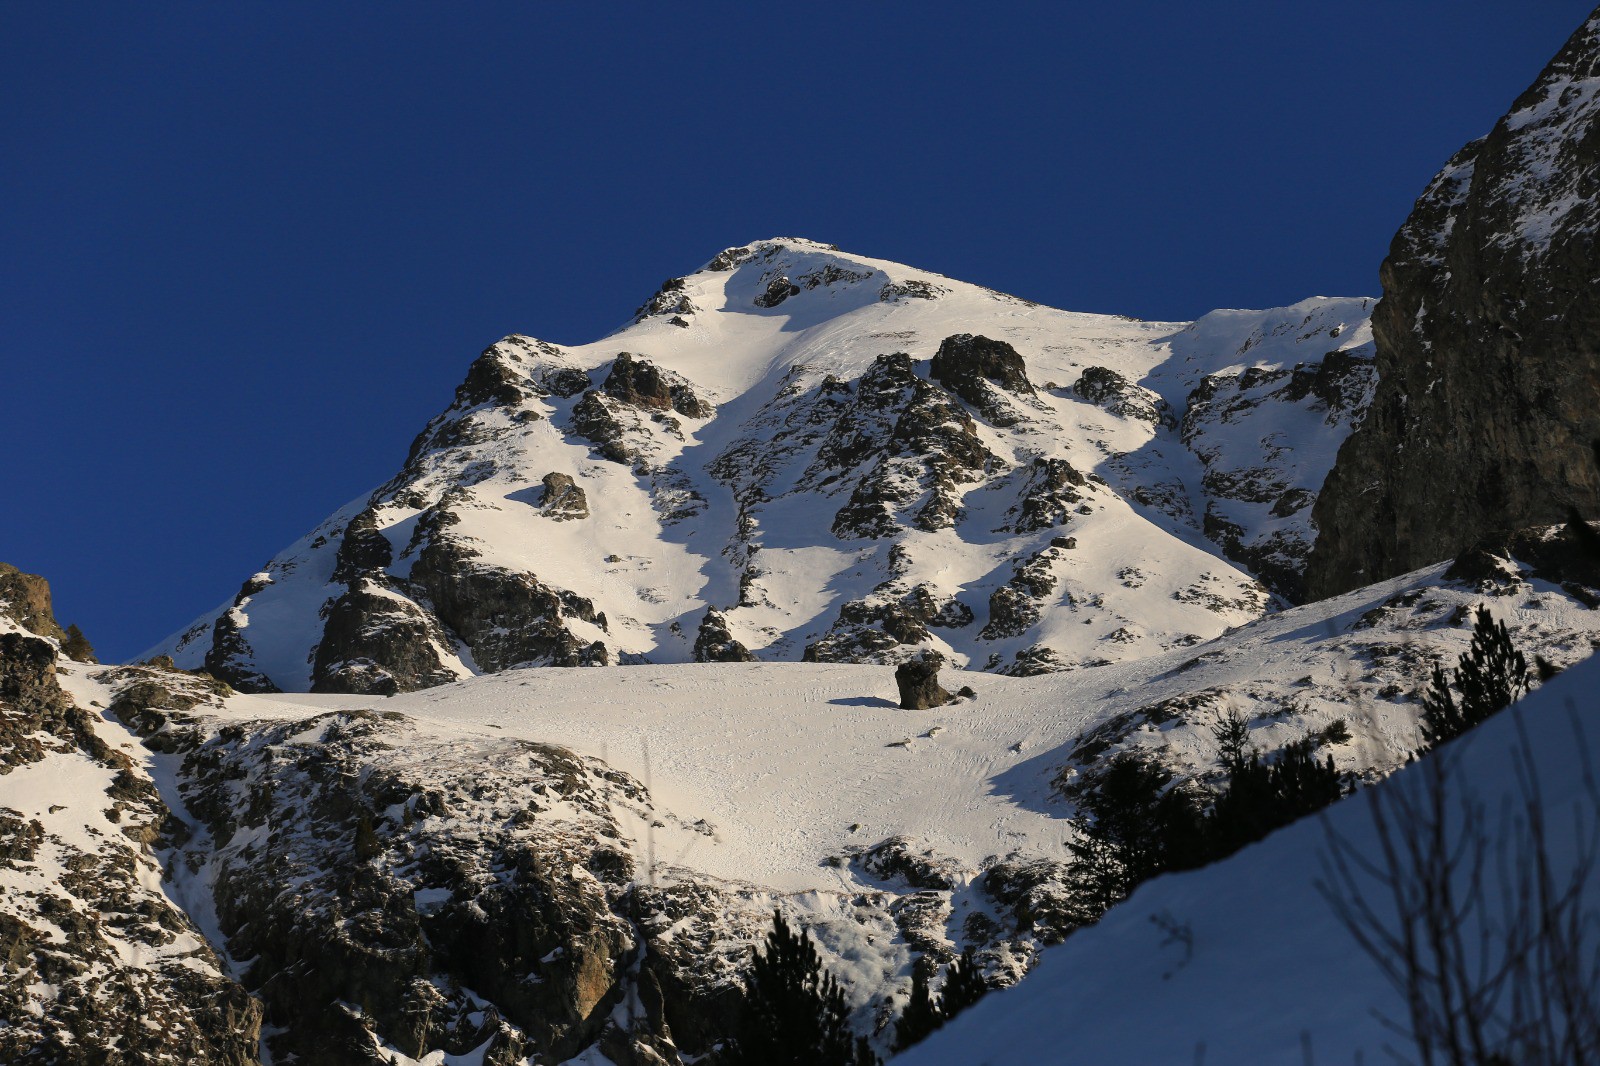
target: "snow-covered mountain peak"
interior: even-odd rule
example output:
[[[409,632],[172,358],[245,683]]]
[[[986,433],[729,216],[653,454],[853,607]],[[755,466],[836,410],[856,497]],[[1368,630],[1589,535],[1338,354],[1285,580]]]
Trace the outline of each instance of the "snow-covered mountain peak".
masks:
[[[1274,591],[1291,597],[1312,533],[1306,511],[1341,439],[1359,417],[1371,374],[1365,300],[1315,300],[1264,312],[1220,311],[1189,325],[1064,312],[907,266],[788,237],[723,250],[696,272],[666,281],[625,327],[592,344],[567,346],[511,334],[480,354],[447,409],[419,434],[399,474],[271,562],[228,604],[158,649],[252,689],[405,690],[520,664],[672,663],[706,658],[886,662],[931,649],[962,665],[1023,674],[1124,661],[1203,641],[1272,609]]]

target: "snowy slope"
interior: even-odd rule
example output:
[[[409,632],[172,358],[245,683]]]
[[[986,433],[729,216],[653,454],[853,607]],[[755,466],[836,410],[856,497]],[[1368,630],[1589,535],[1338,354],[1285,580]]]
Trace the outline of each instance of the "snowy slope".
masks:
[[[740,662],[502,671],[399,695],[235,694],[209,679],[159,667],[63,666],[59,673],[96,735],[128,753],[128,784],[172,816],[162,829],[84,860],[146,870],[143,887],[184,908],[178,952],[199,951],[198,929],[216,951],[206,976],[223,988],[260,997],[265,1047],[285,1056],[325,1046],[420,1062],[546,1059],[617,1063],[646,1049],[672,1063],[693,1060],[737,1024],[742,973],[776,906],[815,935],[855,1008],[854,1025],[884,1047],[918,960],[941,962],[970,946],[992,983],[1013,985],[1071,933],[1062,884],[1073,793],[1118,751],[1138,748],[1203,784],[1220,771],[1213,725],[1237,711],[1263,752],[1310,739],[1352,778],[1371,780],[1399,767],[1417,743],[1413,694],[1435,662],[1452,660],[1468,642],[1471,610],[1486,603],[1522,646],[1561,667],[1583,660],[1600,638],[1596,596],[1551,569],[1567,539],[1537,532],[1515,542],[1512,558],[1480,557],[1450,573],[1438,566],[1332,600],[1276,612],[1197,646],[1086,670],[1019,676],[945,670],[946,686],[971,685],[976,696],[927,712],[896,707],[891,669],[873,664]],[[102,771],[61,765],[47,789],[0,784],[16,811],[109,838]],[[124,966],[136,974],[152,956],[133,952]]]
[[[883,1043],[918,956],[942,958],[971,945],[992,981],[1014,983],[1072,929],[1058,917],[1071,791],[1117,750],[1141,748],[1184,775],[1206,781],[1220,770],[1212,727],[1230,710],[1250,721],[1252,743],[1269,753],[1345,722],[1351,738],[1319,741],[1344,772],[1368,780],[1398,768],[1417,744],[1414,694],[1434,662],[1453,660],[1470,638],[1470,609],[1487,602],[1520,644],[1562,666],[1584,659],[1600,635],[1600,615],[1542,577],[1510,570],[1493,580],[1450,579],[1436,567],[1350,595],[1273,614],[1198,647],[1091,670],[1022,677],[946,672],[946,685],[971,684],[977,698],[930,711],[906,712],[895,706],[891,671],[874,665],[791,663],[684,664],[600,670],[522,669],[387,698],[342,694],[229,697],[199,727],[215,735],[189,772],[238,790],[225,806],[238,810],[282,803],[287,813],[255,830],[200,843],[175,869],[200,869],[202,883],[239,882],[262,867],[262,846],[282,850],[302,878],[326,878],[346,846],[326,829],[291,835],[313,786],[282,778],[284,767],[319,759],[339,767],[339,781],[373,781],[397,775],[413,793],[479,796],[431,829],[391,811],[375,824],[380,841],[436,832],[435,843],[406,848],[490,849],[519,793],[540,814],[530,829],[573,844],[567,822],[580,816],[596,827],[577,835],[591,849],[614,834],[629,856],[629,871],[604,875],[607,894],[630,899],[627,950],[662,959],[673,979],[712,998],[738,982],[739,965],[777,905],[813,932],[857,1007],[856,1025]],[[553,745],[586,761],[598,792],[588,812],[546,807],[542,772],[514,771],[525,744]],[[396,856],[384,868],[423,915],[443,890]]]
[[[892,836],[912,833],[971,872],[1023,842],[1055,858],[1065,855],[1054,779],[1088,741],[1098,748],[1085,762],[1127,747],[1145,748],[1187,775],[1202,776],[1217,768],[1211,725],[1229,709],[1252,721],[1255,744],[1271,752],[1344,718],[1355,737],[1330,749],[1342,769],[1363,775],[1389,772],[1417,747],[1414,694],[1435,661],[1455,659],[1470,636],[1469,608],[1486,600],[1471,589],[1443,582],[1439,567],[1367,590],[1273,615],[1196,649],[1090,671],[1021,678],[945,672],[945,687],[972,686],[978,698],[923,712],[899,709],[892,671],[874,666],[818,664],[692,664],[605,671],[518,670],[390,698],[342,695],[240,696],[229,702],[229,713],[257,717],[363,707],[406,715],[443,736],[486,732],[554,744],[598,758],[646,783],[657,802],[690,822],[705,820],[715,834],[657,838],[657,853],[698,872],[797,892],[849,885],[849,875],[825,865],[827,857]],[[1583,659],[1600,630],[1600,616],[1543,582],[1487,602],[1518,640],[1561,665]]]
[[[1030,1066],[1067,1061],[1084,1064],[1212,1062],[1235,1063],[1380,1061],[1392,1047],[1410,1062],[1416,1050],[1381,1020],[1407,1021],[1405,1002],[1339,919],[1317,887],[1327,875],[1330,830],[1367,858],[1381,854],[1372,817],[1373,801],[1402,792],[1420,802],[1428,776],[1420,764],[1210,868],[1155,879],[1096,925],[1041,955],[1035,974],[1017,988],[991,996],[923,1044],[894,1060],[907,1066]],[[1591,839],[1597,810],[1591,774],[1600,754],[1593,717],[1600,708],[1600,663],[1583,663],[1440,754],[1450,761],[1449,795],[1452,806],[1469,797],[1489,810],[1491,833],[1505,851],[1490,852],[1490,862],[1511,858],[1519,831],[1498,819],[1502,803],[1519,804],[1518,776],[1523,742],[1542,794],[1552,866],[1559,882],[1572,871],[1580,843]],[[1366,880],[1364,892],[1383,922],[1393,923],[1394,907],[1381,885]],[[1590,877],[1584,897],[1589,936],[1600,911],[1600,881]],[[1500,920],[1500,897],[1491,886],[1483,918]],[[1469,940],[1477,936],[1475,920],[1463,929]]]
[[[729,250],[689,277],[669,280],[629,325],[595,344],[563,347],[515,335],[487,350],[391,482],[343,509],[252,577],[233,601],[155,649],[253,690],[395,691],[520,664],[675,663],[705,658],[884,662],[930,647],[971,668],[1031,673],[1136,659],[1208,639],[1265,613],[1274,602],[1250,570],[1291,596],[1310,533],[1308,506],[1365,395],[1352,386],[1353,408],[1329,410],[1325,397],[1369,367],[1368,300],[1315,300],[1269,312],[1219,311],[1191,325],[1067,313],[903,266],[789,238]]]

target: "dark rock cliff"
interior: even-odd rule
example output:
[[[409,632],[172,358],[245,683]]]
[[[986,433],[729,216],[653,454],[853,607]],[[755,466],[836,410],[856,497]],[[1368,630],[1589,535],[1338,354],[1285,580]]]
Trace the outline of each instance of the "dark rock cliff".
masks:
[[[1368,418],[1344,445],[1312,512],[1320,533],[1305,578],[1311,598],[1325,597],[1451,557],[1493,530],[1560,521],[1573,505],[1588,515],[1600,508],[1600,482],[1589,446],[1600,432],[1600,267],[1594,253],[1594,233],[1600,222],[1600,17],[1594,13],[1485,137],[1461,149],[1432,182],[1395,238],[1382,270],[1384,296],[1373,317],[1379,384]]]

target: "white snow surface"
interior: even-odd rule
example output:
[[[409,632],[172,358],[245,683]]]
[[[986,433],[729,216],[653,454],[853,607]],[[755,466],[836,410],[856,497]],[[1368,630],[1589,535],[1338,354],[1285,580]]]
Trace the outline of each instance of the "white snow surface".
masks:
[[[1417,765],[1208,869],[1156,878],[1095,926],[1042,953],[1030,978],[1011,990],[995,993],[895,1061],[910,1066],[1045,1066],[1051,1064],[1271,1063],[1389,1061],[1389,1047],[1411,1062],[1416,1050],[1380,1020],[1406,1021],[1405,1003],[1346,929],[1316,885],[1326,876],[1330,829],[1367,857],[1379,853],[1370,807],[1379,792],[1421,794],[1423,773]],[[1505,824],[1493,819],[1503,801],[1516,803],[1521,723],[1542,794],[1552,866],[1559,880],[1572,867],[1579,843],[1594,831],[1593,767],[1600,762],[1600,662],[1583,663],[1438,754],[1453,761],[1448,779],[1452,802],[1470,793],[1491,812],[1490,831],[1504,839]],[[1585,898],[1591,935],[1600,905],[1600,881],[1590,877]],[[1392,905],[1369,881],[1369,897],[1385,922],[1393,919]],[[1192,946],[1170,936],[1170,929],[1182,929]]]
[[[570,429],[575,396],[541,395],[514,406],[453,407],[444,415],[470,430],[463,442],[426,451],[396,480],[348,506],[265,565],[251,595],[225,605],[146,653],[169,653],[186,669],[203,665],[216,618],[228,613],[250,648],[246,663],[285,691],[307,691],[324,610],[344,587],[331,579],[344,525],[369,504],[396,554],[389,572],[401,589],[415,555],[417,517],[452,491],[455,535],[470,543],[483,562],[589,598],[608,620],[608,631],[569,619],[579,638],[604,641],[616,662],[686,663],[706,607],[722,610],[733,635],[764,661],[792,661],[834,626],[843,604],[920,586],[972,609],[970,625],[934,629],[931,644],[961,666],[1004,670],[1029,648],[1046,647],[1065,668],[1139,658],[1212,638],[1271,609],[1272,599],[1201,532],[1200,517],[1215,503],[1251,537],[1270,536],[1283,523],[1308,547],[1310,503],[1352,422],[1278,403],[1265,404],[1227,424],[1207,424],[1186,444],[1175,428],[1192,392],[1206,376],[1292,368],[1339,349],[1370,359],[1369,299],[1315,299],[1269,311],[1217,311],[1194,323],[1163,323],[1060,311],[902,265],[795,239],[756,242],[732,269],[700,269],[674,290],[693,310],[645,315],[597,343],[563,347],[512,335],[490,349],[532,383],[563,369],[584,372],[596,386],[617,354],[626,350],[680,376],[717,408],[709,418],[675,418],[678,428],[641,418],[628,431],[642,458],[630,466],[606,460]],[[967,332],[1005,341],[1023,356],[1036,397],[999,394],[1018,422],[1000,427],[974,415],[994,468],[961,489],[960,513],[950,527],[842,540],[829,526],[874,458],[843,477],[815,468],[822,427],[808,423],[826,378],[855,383],[881,353],[908,352],[920,377],[943,338]],[[1089,485],[1087,502],[1054,528],[1008,531],[1034,460],[1061,457],[1110,486]],[[1078,550],[1043,558],[1054,587],[1039,603],[1039,619],[1020,633],[984,636],[991,594],[1064,532],[1076,537]],[[1305,490],[1292,518],[1209,498],[1201,476],[1217,465],[1270,469],[1276,491]],[[1172,418],[1165,424],[1087,403],[1071,387],[1090,366],[1105,367],[1166,402]],[[569,474],[588,495],[590,518],[558,522],[538,509],[539,481],[549,472]],[[800,290],[772,308],[755,299],[780,275]],[[458,677],[477,672],[465,648],[442,656]],[[741,516],[736,493],[760,492]]]

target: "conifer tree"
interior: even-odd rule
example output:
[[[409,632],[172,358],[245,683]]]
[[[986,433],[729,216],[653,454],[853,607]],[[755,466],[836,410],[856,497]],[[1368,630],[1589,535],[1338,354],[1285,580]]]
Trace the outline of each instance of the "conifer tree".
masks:
[[[837,981],[824,967],[814,944],[803,930],[792,929],[777,910],[763,951],[755,951],[747,993],[748,1013],[743,1032],[724,1060],[737,1066],[880,1066],[865,1038],[856,1037],[848,1025],[849,1010]]]
[[[1424,693],[1421,725],[1425,749],[1430,749],[1461,734],[1509,706],[1529,690],[1531,676],[1525,657],[1513,646],[1504,622],[1496,622],[1486,607],[1479,607],[1476,613],[1472,644],[1460,658],[1452,679],[1447,679],[1442,667],[1435,666],[1428,690]]]
[[[70,658],[79,662],[93,663],[97,661],[93,647],[76,624],[69,624],[65,630],[66,638],[62,645],[62,651]]]
[[[929,986],[928,965],[914,966],[910,999],[896,1023],[893,1050],[898,1053],[920,1042],[944,1023],[941,1001],[932,995]]]
[[[973,956],[973,949],[968,946],[957,960],[952,963],[947,973],[941,996],[941,1012],[944,1022],[952,1019],[983,997],[990,989]]]
[[[1069,914],[1078,925],[1091,924],[1143,882],[1166,868],[1183,868],[1194,861],[1199,826],[1196,808],[1188,792],[1172,786],[1172,772],[1128,752],[1114,759],[1092,789],[1079,800],[1078,814],[1070,821],[1079,836],[1068,844],[1071,855],[1068,889]]]
[[[983,997],[990,990],[974,958],[973,949],[969,946],[947,969],[940,996],[931,995],[927,967],[914,968],[911,997],[896,1024],[896,1033],[893,1050],[898,1053],[921,1041]]]
[[[1318,810],[1339,799],[1346,790],[1331,756],[1319,762],[1309,740],[1289,744],[1273,763],[1264,761],[1258,750],[1248,744],[1248,724],[1235,713],[1230,713],[1214,730],[1228,779],[1205,821],[1205,860],[1212,861],[1226,856],[1284,826]]]

